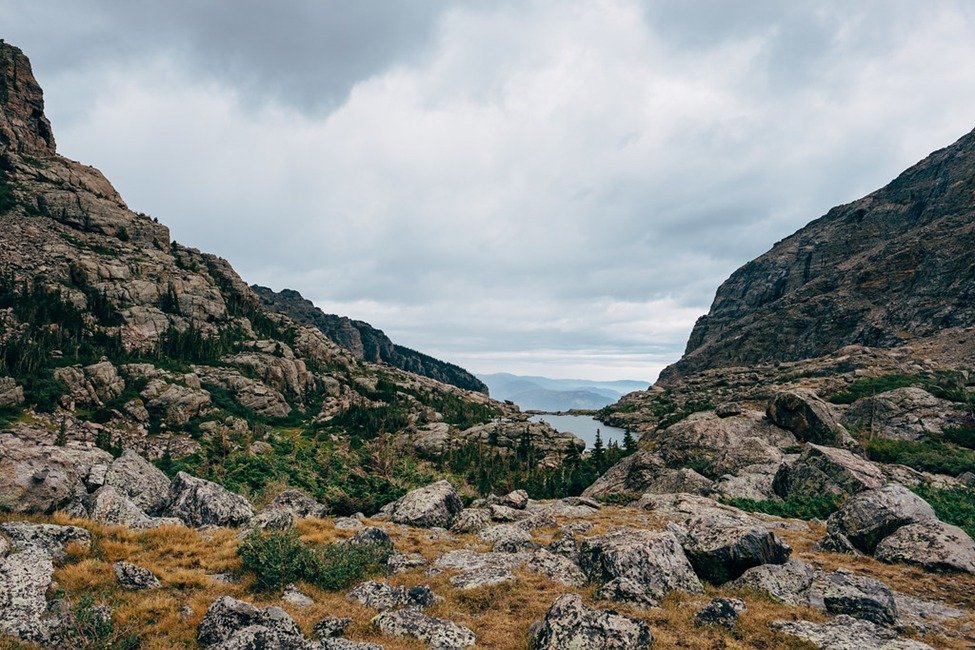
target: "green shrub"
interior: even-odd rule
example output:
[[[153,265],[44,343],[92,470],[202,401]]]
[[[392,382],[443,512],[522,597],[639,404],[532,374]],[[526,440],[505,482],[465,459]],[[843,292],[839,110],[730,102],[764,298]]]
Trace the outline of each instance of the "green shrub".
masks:
[[[975,426],[963,426],[943,429],[942,440],[970,449],[975,449]]]
[[[927,501],[934,509],[939,518],[947,523],[961,527],[971,536],[975,537],[975,493],[965,488],[958,488],[947,490],[941,490],[922,485],[912,488],[914,492]]]
[[[862,398],[897,389],[917,385],[923,383],[918,376],[894,374],[875,377],[866,377],[853,381],[844,392],[838,393],[830,397],[829,401],[835,404],[850,404]]]
[[[839,495],[818,495],[805,498],[791,497],[785,500],[758,500],[731,498],[722,500],[723,503],[751,512],[759,512],[785,518],[810,519],[824,519],[843,506],[843,500]]]
[[[900,464],[919,470],[955,476],[966,471],[975,471],[975,451],[954,445],[933,441],[915,441],[879,439],[867,441],[866,446],[869,459],[878,462]]]
[[[92,650],[134,650],[140,647],[139,638],[130,632],[116,629],[109,611],[99,606],[92,595],[86,594],[73,604],[63,620],[62,633],[66,642],[63,647],[77,647]]]
[[[237,548],[244,569],[255,576],[255,586],[261,590],[277,590],[292,582],[305,581],[327,590],[342,589],[367,577],[381,572],[392,549],[387,545],[369,543],[357,545],[342,542],[312,547],[301,541],[295,530],[266,532],[254,531]]]

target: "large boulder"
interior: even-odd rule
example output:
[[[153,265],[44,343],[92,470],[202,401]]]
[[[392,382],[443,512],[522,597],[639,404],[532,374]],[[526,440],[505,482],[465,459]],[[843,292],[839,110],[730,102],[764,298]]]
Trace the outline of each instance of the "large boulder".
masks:
[[[424,487],[412,490],[394,504],[390,517],[393,522],[412,526],[429,528],[434,527],[450,528],[454,524],[463,508],[463,504],[454,487],[445,479]]]
[[[883,583],[870,577],[853,575],[847,572],[834,572],[825,576],[822,587],[823,603],[826,611],[832,614],[845,614],[879,624],[893,626],[898,622],[898,615],[894,593]]]
[[[855,402],[843,415],[843,422],[849,427],[866,432],[872,437],[905,440],[919,440],[940,434],[944,428],[962,423],[964,415],[953,403],[939,398],[918,387],[904,387],[861,399]]]
[[[584,497],[594,498],[603,497],[615,494],[625,494],[629,493],[638,494],[645,492],[647,487],[651,485],[665,466],[663,459],[655,453],[647,450],[641,450],[624,458],[608,470],[582,493]]]
[[[372,622],[382,633],[391,636],[416,638],[426,643],[434,650],[457,650],[475,645],[476,639],[474,632],[449,620],[427,616],[417,609],[386,610],[375,617]]]
[[[90,503],[88,515],[91,519],[107,525],[120,526],[137,529],[153,528],[163,525],[178,525],[182,523],[178,518],[151,517],[144,512],[131,500],[109,484],[98,489],[90,498]]]
[[[24,551],[30,550],[41,552],[55,559],[64,557],[67,547],[73,545],[83,549],[89,548],[91,544],[91,535],[88,530],[75,526],[67,526],[21,521],[0,523],[0,530],[10,541],[15,548]]]
[[[436,559],[430,573],[449,571],[454,573],[450,579],[451,586],[461,589],[471,589],[501,584],[515,581],[516,577],[514,571],[525,563],[530,557],[528,553],[506,553],[500,552],[480,553],[467,549],[448,551]]]
[[[827,532],[833,538],[846,539],[855,548],[871,555],[877,545],[886,537],[901,527],[909,524],[937,520],[932,506],[911,491],[899,484],[891,484],[884,487],[859,493],[848,500],[842,508],[831,515],[827,521]]]
[[[368,607],[382,611],[402,607],[413,607],[422,608],[434,604],[438,599],[428,586],[420,585],[409,588],[401,586],[392,586],[385,582],[365,581],[348,592],[347,598]]]
[[[896,631],[869,621],[857,619],[846,615],[840,615],[824,623],[817,623],[803,620],[787,621],[774,621],[771,626],[785,634],[802,640],[817,648],[828,650],[934,650],[929,646],[920,642],[899,637]]]
[[[773,488],[776,494],[783,498],[795,497],[806,498],[827,495],[846,495],[883,487],[887,482],[885,475],[879,466],[854,454],[847,450],[810,444],[795,462],[783,464],[778,471],[773,482]]]
[[[797,388],[776,393],[768,403],[766,413],[770,422],[793,433],[799,440],[815,444],[847,447],[855,444],[849,433],[833,412],[832,406],[810,390]]]
[[[238,648],[242,650],[264,648],[296,649],[304,648],[306,644],[298,627],[288,614],[278,607],[271,606],[260,609],[248,603],[224,595],[212,603],[197,628],[197,639],[200,645],[205,648],[218,647],[222,649]]]
[[[23,388],[17,384],[15,380],[11,377],[0,377],[0,407],[10,407],[17,406],[23,403],[25,399]]]
[[[529,632],[529,646],[531,650],[561,650],[570,648],[574,650],[639,650],[650,648],[653,639],[650,629],[645,622],[623,616],[611,611],[592,609],[585,606],[581,598],[575,594],[566,594],[555,600],[541,621],[532,626]]]
[[[793,559],[781,564],[766,564],[749,569],[733,582],[728,585],[732,588],[752,590],[762,592],[777,601],[793,606],[810,605],[810,590],[820,573],[810,565],[800,560]]]
[[[322,518],[328,515],[328,507],[297,489],[288,489],[279,494],[266,506],[264,510],[284,510],[289,512],[296,518]]]
[[[249,502],[242,496],[231,492],[215,483],[179,472],[171,484],[169,514],[180,519],[190,526],[214,525],[219,526],[239,526],[246,523],[255,515]]]
[[[671,592],[677,590],[693,593],[702,593],[702,586],[676,537],[669,531],[654,531],[625,529],[585,540],[580,547],[580,566],[591,581],[602,585],[601,594],[612,599],[629,601],[642,605],[654,605]]]
[[[684,551],[698,576],[713,584],[719,585],[737,578],[750,568],[767,564],[781,564],[787,561],[791,552],[790,546],[758,522],[752,525],[728,525],[724,520],[706,517],[689,520],[679,537]]]
[[[0,559],[0,635],[9,635],[25,642],[42,644],[48,641],[50,634],[50,624],[45,620],[48,604],[45,595],[52,583],[54,568],[51,556],[40,549],[33,548],[19,552]]]
[[[894,563],[899,562],[918,565],[930,570],[975,573],[975,541],[961,528],[938,521],[926,521],[901,527],[878,544],[875,550],[875,557],[883,561]]]
[[[164,473],[133,450],[126,450],[110,464],[105,477],[105,484],[114,487],[126,496],[140,509],[151,515],[159,514],[169,505],[171,481]]]

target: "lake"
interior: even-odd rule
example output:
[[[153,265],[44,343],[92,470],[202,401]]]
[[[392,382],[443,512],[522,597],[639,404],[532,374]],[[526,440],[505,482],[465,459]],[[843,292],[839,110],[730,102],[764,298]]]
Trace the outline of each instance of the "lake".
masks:
[[[597,429],[599,430],[605,446],[611,441],[615,441],[622,446],[625,430],[608,426],[590,416],[580,415],[554,415],[545,414],[532,416],[532,421],[547,423],[560,432],[571,432],[586,442],[588,449],[593,446]]]

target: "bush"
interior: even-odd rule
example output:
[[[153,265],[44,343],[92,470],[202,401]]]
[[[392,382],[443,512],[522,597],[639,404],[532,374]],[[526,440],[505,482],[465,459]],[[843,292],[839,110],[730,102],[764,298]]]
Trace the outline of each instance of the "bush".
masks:
[[[791,497],[785,500],[756,500],[731,498],[722,500],[723,503],[751,512],[759,512],[785,518],[810,519],[824,519],[843,506],[843,499],[836,495],[818,495],[805,498]]]
[[[387,545],[369,543],[358,545],[342,542],[312,547],[301,541],[295,530],[266,532],[254,531],[237,548],[244,569],[255,575],[255,586],[261,590],[278,590],[290,583],[301,580],[328,590],[342,589],[367,577],[381,572],[392,549]]]
[[[850,404],[864,397],[868,397],[899,388],[912,386],[924,383],[916,376],[895,374],[876,377],[867,377],[856,380],[850,384],[846,391],[836,394],[829,398],[829,401],[835,404]]]
[[[900,464],[908,466],[918,470],[955,476],[967,471],[975,471],[975,451],[954,445],[931,441],[917,441],[874,439],[866,443],[869,459],[878,462]]]
[[[914,492],[927,501],[934,509],[938,517],[947,523],[961,527],[971,536],[975,537],[975,493],[965,488],[958,488],[947,490],[941,490],[922,485],[912,488]]]
[[[945,428],[942,434],[942,439],[946,442],[950,442],[969,449],[975,449],[975,426],[963,426],[959,427]]]
[[[97,604],[93,596],[85,594],[73,605],[64,618],[63,633],[66,647],[70,646],[95,650],[134,650],[140,647],[140,640],[136,635],[116,628],[112,620],[110,610]]]

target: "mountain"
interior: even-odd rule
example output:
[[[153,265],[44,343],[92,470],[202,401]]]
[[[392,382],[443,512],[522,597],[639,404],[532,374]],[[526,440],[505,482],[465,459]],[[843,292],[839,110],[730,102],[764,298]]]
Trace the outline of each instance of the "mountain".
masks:
[[[508,400],[527,410],[558,411],[565,411],[573,409],[588,410],[599,409],[613,403],[628,392],[646,388],[649,382],[625,380],[609,381],[596,381],[577,379],[554,379],[537,376],[520,376],[507,373],[477,375],[479,379],[486,383],[495,399]]]
[[[386,363],[395,367],[465,389],[488,394],[488,387],[476,377],[460,367],[393,343],[383,332],[362,321],[325,313],[296,291],[287,288],[279,292],[253,284],[251,287],[266,308],[285,314],[297,321],[316,327],[332,340],[351,352],[356,358],[375,363]]]
[[[719,288],[709,313],[697,321],[682,359],[661,373],[661,378],[711,368],[817,357],[851,344],[891,348],[951,327],[975,326],[975,160],[975,131],[913,166],[883,188],[857,201],[838,207],[773,246],[771,250],[735,271]]]

